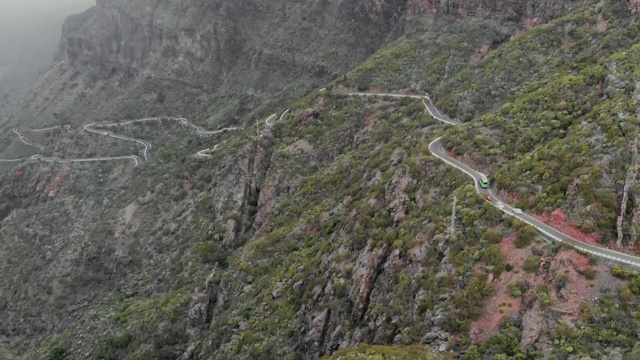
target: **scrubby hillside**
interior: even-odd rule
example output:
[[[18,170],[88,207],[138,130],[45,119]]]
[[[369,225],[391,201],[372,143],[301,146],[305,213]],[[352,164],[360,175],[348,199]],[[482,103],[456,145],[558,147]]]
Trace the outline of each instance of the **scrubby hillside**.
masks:
[[[637,162],[636,158],[638,129],[636,124],[638,96],[637,62],[640,51],[636,45],[640,32],[640,26],[635,15],[626,8],[624,2],[586,5],[584,12],[563,18],[524,34],[486,57],[477,64],[460,73],[437,92],[442,95],[438,103],[451,112],[464,117],[479,114],[474,104],[493,111],[476,119],[462,131],[454,130],[446,137],[449,148],[457,154],[465,154],[495,179],[496,187],[522,206],[540,213],[562,208],[579,227],[588,233],[596,232],[605,244],[613,240],[634,249],[639,213],[636,195]],[[469,85],[482,91],[471,92]]]
[[[386,4],[402,9],[407,32],[346,74],[313,77],[319,85],[292,103],[263,93],[242,107],[262,104],[259,123],[232,110],[247,128],[208,136],[173,120],[108,127],[113,134],[149,141],[148,159],[135,168],[131,161],[59,164],[33,160],[1,164],[0,206],[0,346],[25,359],[204,359],[431,358],[618,358],[619,353],[634,357],[640,276],[542,239],[528,226],[507,216],[479,195],[465,174],[444,164],[429,152],[429,143],[442,134],[448,149],[475,168],[490,173],[493,187],[528,211],[567,213],[570,220],[592,221],[595,231],[614,225],[617,195],[631,175],[612,166],[632,136],[632,112],[626,103],[633,100],[633,70],[635,13],[624,2],[588,3],[557,19],[574,3],[491,2],[496,16],[478,6],[432,5],[430,1]],[[107,101],[85,122],[80,120],[87,110],[68,116],[72,126],[27,135],[50,157],[145,155],[142,145],[86,133],[76,124],[150,116],[147,112],[190,111],[196,123],[220,124],[205,95],[184,95],[153,70],[147,78],[96,63],[91,35],[71,28],[110,19],[138,34],[145,19],[169,28],[184,20],[148,15],[139,1],[127,6],[141,16],[133,23],[120,10],[124,3],[105,1],[69,23],[58,70],[72,77],[65,65],[70,58],[93,71],[76,75],[103,85],[97,92],[75,92],[51,73],[41,82],[60,92],[60,114]],[[127,62],[129,70],[161,69],[184,60],[186,70],[198,61],[179,52],[195,48],[161,31],[160,46],[140,53],[128,41],[109,61]],[[431,118],[420,99],[347,96],[348,89],[430,91],[442,110],[469,123],[460,130]],[[8,132],[4,153],[26,158],[39,151]],[[528,158],[542,155],[543,173],[513,176]],[[627,123],[610,121],[611,136],[590,124],[607,122],[598,109],[610,108]],[[352,6],[368,27],[378,7]],[[217,8],[231,19],[243,18],[229,2]],[[171,14],[183,6],[159,3],[159,14]],[[140,84],[164,84],[153,98]],[[590,178],[599,178],[594,196],[583,186]],[[134,110],[120,110],[134,102],[133,93],[144,99]],[[579,191],[557,185],[565,176]],[[175,77],[198,81],[196,71]],[[336,72],[352,63],[333,64]],[[207,147],[211,156],[194,156]],[[562,195],[542,196],[552,188]],[[277,111],[266,125],[265,115]]]

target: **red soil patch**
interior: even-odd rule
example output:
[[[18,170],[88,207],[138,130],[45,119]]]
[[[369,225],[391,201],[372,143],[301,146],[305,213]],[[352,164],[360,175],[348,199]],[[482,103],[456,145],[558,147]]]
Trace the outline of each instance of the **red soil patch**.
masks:
[[[592,287],[593,281],[587,279],[580,273],[589,266],[589,257],[579,254],[573,250],[562,250],[553,258],[541,258],[541,263],[550,262],[550,267],[549,271],[542,270],[542,266],[534,273],[526,273],[523,269],[525,261],[532,256],[531,248],[536,247],[540,249],[549,245],[534,244],[524,249],[517,249],[514,243],[515,236],[508,236],[503,239],[499,246],[508,263],[513,266],[513,270],[509,272],[503,272],[499,279],[493,280],[496,287],[495,295],[486,300],[484,314],[475,322],[471,326],[470,336],[473,343],[478,344],[486,340],[489,336],[497,331],[504,316],[514,316],[536,302],[538,285],[547,284],[549,288],[549,295],[554,304],[548,309],[555,315],[560,317],[569,324],[576,324],[580,322],[580,307],[583,303],[593,301],[596,296],[596,288]],[[514,298],[510,295],[508,285],[522,280],[528,284],[529,290],[519,298]],[[559,295],[556,291],[557,281],[562,275],[566,275],[566,284]],[[604,265],[596,268],[599,274],[608,274],[608,268]],[[507,306],[511,303],[512,307]]]
[[[590,259],[585,255],[580,254],[572,250],[562,250],[555,256],[554,261],[558,261],[562,263],[566,263],[571,264],[581,271],[589,267],[590,265]]]
[[[486,300],[484,313],[481,317],[471,325],[470,335],[473,343],[478,344],[486,340],[490,335],[498,330],[501,319],[505,316],[511,317],[519,313],[522,307],[522,300],[519,298],[514,298],[509,294],[508,285],[522,278],[528,274],[525,273],[512,271],[510,272],[503,272],[499,278],[493,280],[496,290],[495,295]],[[510,236],[503,239],[499,246],[507,259],[507,263],[513,264],[514,269],[521,268],[530,253],[529,249],[516,249],[514,244],[515,236]],[[511,303],[511,307],[503,305]],[[500,310],[504,311],[501,314]]]
[[[472,324],[470,332],[471,340],[474,344],[479,344],[486,340],[489,336],[498,330],[501,319],[505,316],[510,317],[514,316],[520,312],[522,306],[522,302],[520,298],[514,298],[510,295],[507,287],[511,283],[516,281],[523,276],[514,272],[505,272],[494,282],[496,286],[496,294],[486,300],[484,314],[476,321]],[[511,308],[507,304],[512,304]]]
[[[449,157],[453,158],[458,161],[474,169],[478,169],[479,168],[477,164],[468,156],[466,155],[458,156],[456,155],[451,151],[445,149]]]
[[[596,246],[605,247],[601,242],[600,236],[596,234],[588,234],[578,228],[575,223],[568,220],[563,210],[559,208],[550,213],[546,213],[534,216],[539,220],[543,222],[579,241]]]
[[[50,186],[49,191],[49,197],[55,197],[59,192],[66,181],[70,173],[68,167],[61,172],[57,175],[52,185]]]
[[[539,17],[535,17],[533,18],[526,18],[524,21],[525,28],[530,28],[539,24],[540,24],[541,20]]]
[[[561,318],[569,324],[578,324],[582,321],[579,311],[582,304],[591,303],[598,297],[598,292],[603,288],[615,289],[620,281],[611,279],[610,270],[604,265],[594,266],[598,273],[596,280],[588,280],[580,273],[590,266],[590,260],[588,256],[582,255],[570,249],[561,250],[557,255],[552,258],[542,256],[540,268],[534,273],[527,273],[522,269],[527,258],[533,256],[532,248],[537,248],[541,251],[547,253],[548,244],[535,243],[526,248],[520,249],[516,248],[514,242],[515,236],[504,237],[499,246],[506,258],[507,263],[513,265],[513,271],[505,272],[497,279],[493,281],[496,287],[495,295],[486,300],[484,314],[476,321],[471,326],[470,336],[473,343],[477,344],[481,343],[498,330],[501,319],[505,316],[510,317],[523,313],[531,308],[538,309],[538,307],[532,307],[538,300],[537,287],[546,283],[549,289],[549,296],[553,304],[547,309],[532,311],[540,311],[549,312],[554,316]],[[529,290],[519,298],[513,298],[510,294],[508,285],[522,280],[528,284]],[[564,275],[566,279],[564,287],[559,293],[556,291],[558,282]],[[549,269],[545,270],[542,264],[549,264]],[[482,265],[475,268],[480,271]],[[510,302],[513,307],[507,307]]]
[[[485,45],[484,45],[473,54],[471,58],[472,60],[473,61],[477,61],[481,59],[492,50],[492,46],[488,44],[487,44]]]
[[[527,248],[520,249],[516,248],[515,243],[516,235],[511,235],[504,238],[502,242],[499,245],[502,252],[505,256],[507,260],[507,263],[511,264],[515,269],[522,268],[527,258],[531,256],[531,251]]]
[[[36,191],[40,191],[44,189],[46,185],[46,183],[45,182],[41,182],[39,183],[38,183],[36,187]]]
[[[562,318],[566,323],[575,325],[581,322],[579,311],[581,304],[585,302],[592,302],[594,299],[594,291],[590,284],[594,283],[578,273],[589,267],[589,258],[572,250],[562,250],[552,260],[551,267],[559,270],[556,275],[555,281],[566,275],[567,281],[565,287],[559,293],[554,290],[550,291],[551,298],[554,303],[549,309]],[[556,281],[553,284],[549,283],[550,288],[556,286]]]
[[[378,121],[377,115],[373,114],[369,116],[364,120],[364,125],[365,125],[363,130],[366,131],[370,131],[374,128]]]

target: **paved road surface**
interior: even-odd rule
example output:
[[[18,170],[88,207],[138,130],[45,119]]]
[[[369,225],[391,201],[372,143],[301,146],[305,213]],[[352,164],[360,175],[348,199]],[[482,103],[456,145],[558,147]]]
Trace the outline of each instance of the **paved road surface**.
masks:
[[[143,153],[145,161],[149,161],[147,156],[148,150],[153,147],[149,142],[142,140],[125,136],[118,135],[110,133],[104,130],[98,130],[92,129],[92,126],[99,126],[92,123],[84,126],[84,130],[89,132],[107,136],[127,141],[135,142],[141,144],[145,147]],[[111,126],[114,124],[108,124],[106,125],[99,125],[102,126]]]
[[[94,129],[95,126],[108,127],[131,124],[141,122],[168,120],[178,121],[182,124],[194,128],[198,134],[211,135],[231,131],[244,129],[239,127],[232,127],[215,130],[207,130],[191,123],[186,118],[170,117],[154,117],[127,121],[119,123],[102,124],[98,125],[93,123],[85,125],[83,129],[88,132],[132,142],[138,143],[144,146],[143,154],[145,161],[148,161],[148,150],[152,148],[151,143],[143,140],[115,134],[109,132],[105,130]],[[44,161],[62,163],[125,160],[133,160],[136,167],[143,162],[140,157],[135,155],[111,157],[102,157],[74,159],[64,159],[49,157],[45,157],[39,154],[37,154],[29,158],[11,159],[0,159],[0,162]],[[45,147],[30,142],[24,138],[17,128],[12,130],[20,139],[25,144],[43,149]],[[211,157],[210,153],[216,150],[220,144],[216,144],[212,149],[206,149],[198,152],[196,156],[201,157]],[[64,126],[57,126],[40,129],[29,129],[29,131],[36,132],[49,131],[65,127],[69,132],[70,128],[69,124]]]
[[[37,129],[26,129],[32,132],[40,132],[49,131],[61,128],[64,128],[68,130],[66,131],[69,131],[71,126],[69,125],[66,125],[62,126],[56,126],[47,128]]]
[[[353,96],[370,96],[381,97],[404,98],[408,98],[419,99],[423,100],[423,104],[432,117],[442,122],[452,125],[460,126],[464,126],[464,123],[450,118],[440,112],[435,106],[430,98],[426,96],[420,95],[410,95],[387,93],[376,93],[357,92],[353,93],[348,93],[348,95]]]
[[[272,115],[268,117],[265,121],[265,124],[270,127],[273,126],[273,123],[269,121],[271,121],[277,117],[277,114],[272,114]]]
[[[53,163],[63,163],[86,162],[113,161],[114,160],[133,160],[136,168],[142,161],[140,157],[134,155],[113,157],[99,157],[93,158],[71,159],[63,159],[47,157],[44,157],[40,155],[33,155],[35,156],[27,160],[36,160],[48,162]]]
[[[21,141],[27,145],[39,148],[40,150],[44,149],[44,146],[32,143],[26,140],[22,134],[17,130],[19,129],[13,129],[13,132],[19,137]]]

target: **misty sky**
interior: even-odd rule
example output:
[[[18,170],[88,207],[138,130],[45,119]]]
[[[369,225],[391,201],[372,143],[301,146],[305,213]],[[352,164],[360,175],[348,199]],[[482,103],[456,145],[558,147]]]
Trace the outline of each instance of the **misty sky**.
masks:
[[[16,90],[34,80],[52,63],[61,35],[62,24],[69,15],[79,13],[95,5],[95,0],[0,0],[0,99],[6,94],[14,94]]]
[[[0,0],[0,31],[5,32],[18,32],[28,30],[24,28],[30,26],[38,27],[44,23],[50,24],[55,23],[61,24],[66,16],[83,11],[96,4],[94,0]]]
[[[23,17],[35,14],[41,15],[52,12],[60,13],[58,12],[73,11],[70,13],[81,11],[95,4],[95,0],[0,0],[0,18],[6,18],[18,16]]]

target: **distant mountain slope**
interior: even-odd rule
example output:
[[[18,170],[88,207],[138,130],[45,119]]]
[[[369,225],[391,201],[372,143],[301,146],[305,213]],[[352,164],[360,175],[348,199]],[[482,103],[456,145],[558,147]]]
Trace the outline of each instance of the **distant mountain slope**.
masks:
[[[27,94],[28,103],[18,104],[9,111],[8,121],[12,123],[51,124],[64,122],[79,123],[87,120],[87,114],[93,119],[107,118],[114,119],[142,117],[151,113],[178,114],[197,118],[198,122],[215,124],[239,121],[240,117],[249,113],[263,114],[257,109],[265,100],[289,99],[335,77],[361,61],[379,48],[387,39],[400,34],[399,21],[404,12],[404,2],[399,0],[387,0],[383,7],[371,9],[355,0],[341,2],[229,1],[127,1],[103,0],[85,13],[70,17],[64,25],[62,39],[53,69]]]

